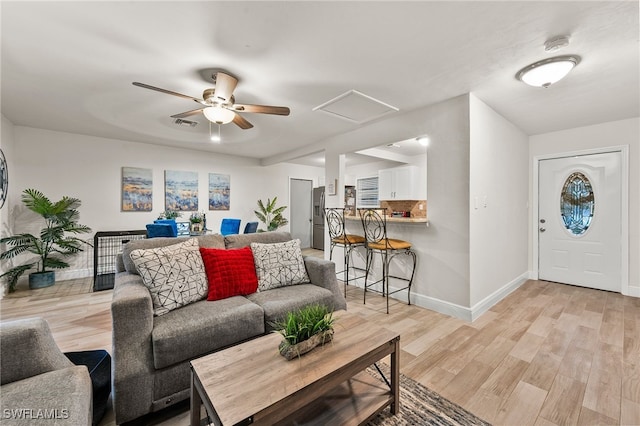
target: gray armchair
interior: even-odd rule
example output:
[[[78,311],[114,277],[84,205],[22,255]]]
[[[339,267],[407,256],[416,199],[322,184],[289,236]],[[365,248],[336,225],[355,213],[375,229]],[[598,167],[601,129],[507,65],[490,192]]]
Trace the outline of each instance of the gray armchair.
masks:
[[[75,366],[60,350],[53,339],[47,322],[40,318],[0,322],[0,392],[2,396],[0,400],[0,412],[3,420],[12,425],[33,425],[42,424],[71,425],[92,425],[92,383],[86,366]]]

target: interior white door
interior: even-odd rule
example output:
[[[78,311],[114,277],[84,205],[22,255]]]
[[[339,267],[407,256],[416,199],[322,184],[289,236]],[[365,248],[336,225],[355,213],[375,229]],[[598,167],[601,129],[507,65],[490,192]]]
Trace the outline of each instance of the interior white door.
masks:
[[[621,255],[621,191],[622,187],[621,172],[622,156],[620,152],[606,153],[540,160],[539,165],[538,244],[539,250],[539,279],[619,292],[621,291],[622,268]]]
[[[297,179],[290,179],[290,198],[291,202],[290,211],[290,231],[293,239],[300,239],[302,248],[306,248],[311,247],[312,211],[312,201],[313,183],[311,180]]]

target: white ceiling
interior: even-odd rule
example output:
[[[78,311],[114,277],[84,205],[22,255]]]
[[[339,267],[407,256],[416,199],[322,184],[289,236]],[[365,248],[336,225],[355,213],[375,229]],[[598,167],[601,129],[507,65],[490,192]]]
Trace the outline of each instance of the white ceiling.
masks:
[[[400,109],[379,121],[471,91],[529,135],[639,116],[640,71],[638,1],[549,1],[527,2],[516,1],[312,2],[199,2],[173,1],[151,2],[21,2],[1,1],[1,113],[14,124],[96,136],[174,146],[266,159],[307,145],[321,150],[324,139],[376,122],[357,124],[311,109],[353,89]],[[222,126],[223,144],[215,145],[208,140],[208,123],[203,116],[189,117],[201,123],[193,129],[174,125],[169,115],[197,108],[192,101],[132,86],[133,80],[196,97],[213,85],[208,78],[217,69],[225,70],[240,79],[235,95],[237,102],[287,106],[292,109],[289,117],[244,113],[255,128],[243,131],[232,124]],[[546,39],[563,34],[572,36],[570,46],[554,54],[578,54],[583,60],[567,78],[547,89],[530,88],[513,77],[520,68],[551,55],[542,48]]]

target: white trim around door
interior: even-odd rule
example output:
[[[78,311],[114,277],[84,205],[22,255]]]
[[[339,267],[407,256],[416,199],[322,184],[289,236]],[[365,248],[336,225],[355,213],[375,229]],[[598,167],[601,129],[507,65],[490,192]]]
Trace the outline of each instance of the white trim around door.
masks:
[[[604,153],[616,152],[620,152],[622,157],[621,172],[622,185],[621,210],[621,284],[621,294],[640,297],[640,294],[630,294],[629,283],[629,170],[628,145],[601,148],[550,154],[541,155],[533,157],[533,165],[532,176],[533,180],[532,199],[531,247],[532,253],[532,279],[538,279],[539,273],[539,245],[538,238],[539,234],[538,229],[539,216],[538,207],[539,201],[538,197],[539,191],[539,162],[543,160]]]

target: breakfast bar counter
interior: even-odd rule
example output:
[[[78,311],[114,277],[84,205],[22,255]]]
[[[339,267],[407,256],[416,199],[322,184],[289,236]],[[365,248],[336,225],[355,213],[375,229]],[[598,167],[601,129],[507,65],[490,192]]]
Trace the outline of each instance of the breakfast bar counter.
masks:
[[[404,223],[408,224],[415,223],[421,223],[423,224],[428,223],[428,219],[425,217],[393,217],[387,216],[386,219],[387,223]],[[347,215],[344,220],[357,221],[361,221],[360,217],[355,215]]]

